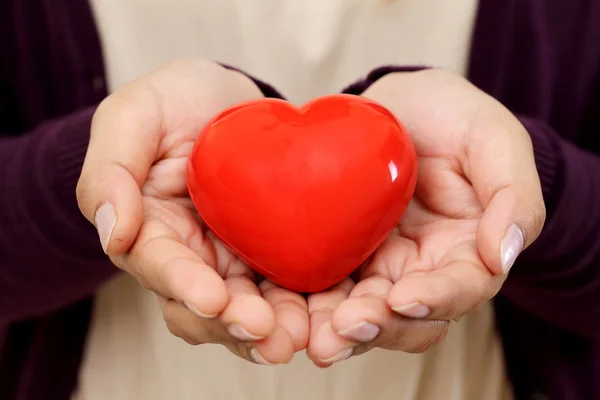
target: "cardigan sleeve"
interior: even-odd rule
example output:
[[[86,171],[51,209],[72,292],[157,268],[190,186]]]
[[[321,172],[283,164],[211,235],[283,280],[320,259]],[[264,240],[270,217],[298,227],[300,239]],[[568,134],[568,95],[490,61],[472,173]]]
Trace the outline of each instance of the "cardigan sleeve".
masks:
[[[102,251],[95,229],[79,212],[75,191],[76,185],[87,148],[92,117],[95,107],[90,107],[61,118],[43,123],[33,130],[17,137],[0,139],[0,246],[0,322],[16,320],[52,311],[83,298],[91,293],[116,270]]]

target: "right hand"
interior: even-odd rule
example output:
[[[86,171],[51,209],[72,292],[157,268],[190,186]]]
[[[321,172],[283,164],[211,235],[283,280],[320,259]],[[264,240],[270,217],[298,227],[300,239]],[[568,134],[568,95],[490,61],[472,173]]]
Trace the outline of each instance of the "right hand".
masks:
[[[188,158],[198,134],[209,120],[224,109],[237,103],[262,97],[262,93],[252,81],[242,74],[204,60],[192,59],[174,63],[134,82],[105,99],[97,109],[92,125],[90,143],[77,189],[77,196],[81,212],[97,227],[103,248],[115,265],[131,274],[146,288],[157,294],[164,318],[170,331],[190,344],[221,343],[235,354],[256,363],[273,364],[289,362],[296,351],[306,348],[309,328],[306,301],[302,296],[281,288],[266,280],[257,285],[258,276],[205,229],[188,195],[185,178]]]

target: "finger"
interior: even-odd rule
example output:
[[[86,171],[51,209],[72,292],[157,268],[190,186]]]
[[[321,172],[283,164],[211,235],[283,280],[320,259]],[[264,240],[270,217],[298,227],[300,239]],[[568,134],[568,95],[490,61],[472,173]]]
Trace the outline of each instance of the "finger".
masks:
[[[241,342],[236,339],[231,337],[219,319],[208,319],[200,318],[183,305],[173,300],[168,300],[161,296],[158,296],[158,300],[161,311],[168,330],[175,336],[180,338],[189,344],[194,346],[202,344],[221,344],[228,348],[232,353],[249,361],[255,362],[251,354],[251,346],[247,343]]]
[[[474,139],[469,141],[467,160],[469,166],[467,175],[485,209],[477,231],[477,244],[484,262],[494,274],[506,274],[513,265],[518,255],[539,236],[545,221],[545,208],[529,135],[521,124],[508,110],[502,109],[503,113],[499,118],[500,122],[491,128],[490,121],[474,121],[474,129],[485,130],[486,134],[473,134]]]
[[[285,364],[289,363],[292,360],[295,353],[294,346],[291,336],[284,327],[278,325],[273,333],[264,339],[254,344],[250,348],[249,353],[251,358],[255,363],[264,365]]]
[[[475,310],[496,295],[505,279],[503,275],[492,275],[477,255],[476,243],[463,243],[451,251],[441,261],[437,269],[430,271],[413,273],[407,275],[395,283],[388,297],[388,304],[395,312],[406,317],[418,319],[448,320],[455,319]]]
[[[225,278],[229,277],[244,276],[253,281],[257,279],[257,274],[250,268],[239,258],[233,254],[229,248],[225,245],[209,230],[205,235],[213,245],[215,257],[215,263],[218,273]],[[252,286],[253,293],[258,293],[256,285]]]
[[[392,316],[393,314],[389,309],[386,300],[393,284],[388,278],[380,276],[372,276],[357,283],[349,294],[349,298],[341,302],[340,304],[334,311],[331,318],[334,331],[343,337],[357,343],[364,343],[371,342],[377,338],[381,332],[382,326],[380,322],[385,320],[385,316]],[[378,307],[369,308],[378,302],[382,304]]]
[[[353,342],[336,334],[331,325],[331,317],[334,311],[348,296],[353,286],[353,282],[348,278],[334,287],[327,291],[310,295],[308,299],[308,306],[310,322],[310,335],[307,350],[307,355],[318,367],[327,367],[336,362],[342,361],[350,357],[353,352]]]
[[[228,70],[214,63],[195,58],[174,63],[130,84],[104,100],[96,111],[93,120],[89,145],[77,190],[78,201],[82,212],[91,223],[95,222],[104,251],[113,256],[122,254],[131,246],[142,222],[142,209],[140,188],[154,162],[164,155],[174,145],[166,133],[175,131],[184,138],[194,140],[200,130],[215,114],[236,103],[263,96],[255,84],[238,72]]]
[[[287,330],[276,321],[276,315],[271,304],[261,296],[261,292],[254,282],[247,276],[232,276],[225,279],[231,293],[231,302],[220,318],[234,342],[226,346],[236,353],[248,353],[242,357],[249,358],[259,364],[266,365],[288,363],[292,359],[295,352],[293,340]]]
[[[416,147],[429,153],[435,148],[443,153],[448,152],[460,161],[462,170],[475,190],[479,201],[485,211],[477,233],[478,246],[486,266],[495,274],[505,274],[511,267],[519,253],[534,241],[541,232],[545,218],[545,209],[530,136],[520,121],[499,102],[462,78],[458,78],[451,72],[433,69],[409,74],[403,73],[389,74],[377,81],[363,95],[389,107],[401,120],[411,135]],[[443,106],[438,110],[441,120],[455,120],[453,134],[439,136],[447,139],[434,142],[420,139],[428,137],[426,130],[429,125],[422,123],[431,119],[431,104],[437,103]],[[408,93],[428,93],[432,95],[421,97],[428,100],[428,104],[416,102]],[[447,106],[453,102],[458,105],[454,109]],[[450,114],[444,114],[444,110],[451,110]],[[528,119],[523,124],[528,125]]]
[[[232,276],[225,279],[231,299],[229,304],[219,318],[227,328],[232,337],[242,341],[257,341],[265,338],[274,332],[275,328],[275,316],[273,310],[267,301],[262,298],[259,290],[255,283],[245,276]]]
[[[421,353],[442,340],[446,336],[449,325],[448,321],[431,320],[412,320],[401,316],[393,312],[387,304],[386,298],[375,294],[371,295],[365,294],[359,297],[352,297],[342,302],[333,314],[331,321],[333,329],[341,336],[354,342],[356,347],[353,355],[360,355],[374,348],[384,348],[390,350],[398,350],[411,353]]]
[[[209,267],[199,255],[184,244],[179,236],[165,224],[157,220],[147,220],[140,232],[139,237],[129,253],[115,258],[116,264],[134,276],[144,287],[170,299],[175,299],[185,304],[197,315],[207,318],[212,318],[224,310],[229,300],[228,290],[223,280],[213,268]]]
[[[89,221],[95,224],[98,231],[103,249],[108,254],[113,256],[122,254],[129,249],[135,239],[143,220],[143,212],[140,188],[152,164],[156,158],[161,135],[162,111],[155,93],[141,84],[134,89],[107,98],[97,109],[92,124],[90,142],[76,191],[80,209]]]
[[[196,345],[209,343],[214,344],[223,344],[232,340],[231,338],[218,319],[208,319],[200,318],[183,305],[174,300],[169,300],[159,297],[159,304],[168,330],[174,335],[182,339],[192,345]],[[248,359],[247,351],[243,351],[238,354]]]
[[[309,327],[308,308],[306,300],[299,294],[282,288],[265,279],[259,286],[263,297],[271,306],[274,312],[277,325],[283,327],[287,332],[292,340],[294,352],[305,349],[307,345],[309,336]]]
[[[373,255],[372,259],[359,269],[361,282],[369,278],[379,276],[385,278],[389,281],[394,282],[402,278],[409,266],[413,269],[422,270],[433,267],[424,262],[419,254],[419,247],[415,241],[399,235],[397,230],[386,239]],[[353,289],[353,293],[357,290],[362,290],[368,287],[362,284],[357,288]],[[367,284],[372,281],[369,280]]]

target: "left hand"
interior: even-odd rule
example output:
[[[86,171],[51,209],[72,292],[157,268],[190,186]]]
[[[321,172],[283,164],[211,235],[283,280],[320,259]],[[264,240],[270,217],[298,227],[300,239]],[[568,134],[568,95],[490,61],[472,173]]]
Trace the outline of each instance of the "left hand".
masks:
[[[308,300],[311,330],[307,353],[316,365],[323,367],[377,347],[408,352],[423,352],[446,336],[450,321],[473,311],[496,295],[520,252],[537,238],[545,221],[545,208],[529,135],[516,117],[498,102],[459,76],[441,70],[426,70],[412,73],[393,73],[379,79],[363,95],[383,105],[396,115],[412,138],[418,155],[419,173],[415,195],[398,227],[367,263],[357,271],[356,284],[350,278],[326,292],[311,295]]]
[[[168,330],[176,336],[193,345],[208,343],[221,344],[240,357],[258,364],[278,364],[290,362],[295,352],[305,348],[309,331],[306,300],[301,296],[265,281],[259,284],[257,275],[209,232],[193,206],[186,184],[186,169],[193,146],[203,126],[221,111],[241,102],[263,98],[263,94],[249,77],[209,61],[195,57],[175,61],[125,86],[104,100],[95,112],[91,130],[90,143],[77,188],[78,205],[88,220],[96,225],[103,248],[114,264],[136,278],[143,287],[155,293]]]

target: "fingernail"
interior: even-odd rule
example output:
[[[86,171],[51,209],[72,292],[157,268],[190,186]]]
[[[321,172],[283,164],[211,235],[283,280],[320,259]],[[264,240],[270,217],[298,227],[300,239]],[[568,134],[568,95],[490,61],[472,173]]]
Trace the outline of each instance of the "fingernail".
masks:
[[[265,365],[273,365],[269,362],[268,362],[256,348],[252,348],[250,351],[250,355],[253,360],[258,364]]]
[[[238,324],[231,324],[227,329],[230,335],[235,338],[241,341],[254,341],[259,340],[265,337],[254,335],[250,333],[244,328]]]
[[[193,305],[189,303],[185,302],[184,303],[183,303],[185,306],[187,308],[193,313],[198,316],[203,318],[210,319],[216,317],[216,314],[206,314],[201,312]]]
[[[330,358],[326,359],[320,359],[320,361],[327,364],[331,364],[335,363],[340,362],[347,359],[352,356],[353,352],[354,352],[354,348],[347,348],[334,356]]]
[[[406,305],[392,308],[394,311],[402,315],[410,318],[414,318],[418,319],[425,318],[431,314],[431,309],[427,306],[418,302],[414,302],[416,303],[411,303]]]
[[[97,211],[95,217],[95,223],[99,236],[103,250],[106,254],[109,242],[114,228],[116,223],[116,217],[115,210],[112,204],[107,202],[102,205]]]
[[[368,342],[373,340],[379,335],[380,329],[378,326],[373,324],[366,321],[363,321],[356,325],[345,330],[338,332],[339,335],[351,340],[359,342]]]
[[[502,269],[505,274],[509,272],[519,255],[523,251],[524,245],[524,236],[521,230],[513,223],[508,229],[501,243],[501,253]]]

